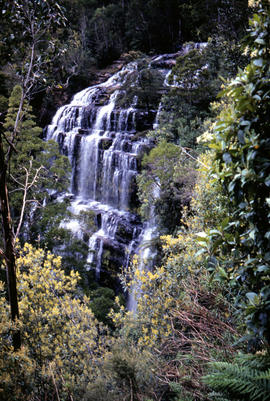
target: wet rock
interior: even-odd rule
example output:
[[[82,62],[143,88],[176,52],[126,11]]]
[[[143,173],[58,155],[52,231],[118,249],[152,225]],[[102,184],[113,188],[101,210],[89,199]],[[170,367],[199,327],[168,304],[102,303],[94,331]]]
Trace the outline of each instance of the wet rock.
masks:
[[[112,139],[108,138],[101,138],[100,142],[99,143],[100,149],[102,150],[106,150],[110,148],[112,144],[113,140],[112,142]]]
[[[84,129],[80,128],[82,129],[78,129],[78,134],[82,135],[86,135],[89,134],[89,130],[88,129]]]
[[[121,221],[118,225],[116,230],[115,237],[116,241],[117,241],[126,245],[128,245],[131,241],[133,237],[133,235],[134,227],[133,227],[129,224],[123,221]]]
[[[156,113],[156,112],[152,111],[140,111],[136,113],[136,131],[144,131],[152,129]]]

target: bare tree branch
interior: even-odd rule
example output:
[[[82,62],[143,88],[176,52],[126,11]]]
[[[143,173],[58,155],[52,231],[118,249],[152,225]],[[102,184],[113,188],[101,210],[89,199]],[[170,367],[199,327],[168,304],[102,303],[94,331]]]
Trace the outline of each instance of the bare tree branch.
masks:
[[[189,153],[187,151],[184,147],[181,147],[181,151],[187,155],[189,157],[195,161],[202,165],[206,168],[208,169],[209,167],[207,166],[198,159],[194,157]]]
[[[32,167],[32,158],[29,163],[30,165],[28,171],[25,166],[24,169],[26,174],[25,178],[25,182],[21,189],[23,190],[23,198],[20,216],[15,236],[15,240],[17,238],[20,232],[23,221],[25,210],[26,204],[29,203],[29,199],[27,202],[27,198],[28,192],[31,188],[36,182],[38,178],[40,171],[45,167],[41,166],[35,171],[35,174],[31,182],[29,182],[29,177],[31,173]]]

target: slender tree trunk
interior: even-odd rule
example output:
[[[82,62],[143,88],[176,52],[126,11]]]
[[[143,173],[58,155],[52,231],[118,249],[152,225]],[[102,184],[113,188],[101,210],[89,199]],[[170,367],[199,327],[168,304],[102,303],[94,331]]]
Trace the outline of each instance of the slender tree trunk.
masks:
[[[7,184],[7,171],[11,156],[15,149],[14,145],[16,137],[17,137],[20,123],[23,117],[23,106],[25,98],[30,92],[33,85],[31,81],[31,76],[33,69],[35,54],[35,48],[36,44],[33,29],[33,24],[31,24],[31,32],[33,36],[33,40],[31,48],[30,61],[26,77],[23,83],[21,98],[15,121],[11,140],[8,143],[8,149],[6,154],[3,147],[3,139],[2,126],[0,132],[0,204],[2,220],[2,225],[4,244],[4,251],[0,253],[4,256],[6,268],[6,273],[8,290],[8,294],[11,312],[11,318],[14,323],[19,317],[19,311],[17,291],[16,274],[15,240],[15,238],[12,227],[12,221],[11,217]],[[14,330],[12,337],[14,350],[18,350],[21,346],[21,337],[20,330]]]
[[[4,245],[4,252],[3,252],[6,268],[6,272],[8,292],[11,314],[11,318],[13,322],[19,319],[19,312],[17,291],[16,274],[15,240],[12,227],[12,221],[10,212],[10,208],[7,184],[7,170],[12,153],[15,149],[14,144],[20,122],[22,118],[23,103],[25,98],[25,94],[23,90],[20,101],[19,108],[17,113],[12,135],[11,141],[8,142],[8,151],[5,153],[3,145],[3,137],[2,126],[0,132],[0,205],[2,220],[2,226]],[[18,350],[21,346],[21,336],[19,330],[14,330],[12,336],[14,351]],[[32,69],[33,60],[32,59],[34,52],[32,47],[31,61],[30,64]],[[30,80],[28,74],[27,75],[27,79]]]
[[[4,258],[6,266],[6,270],[8,291],[9,301],[11,310],[11,314],[12,322],[19,318],[19,311],[17,293],[16,277],[15,248],[14,237],[12,229],[10,210],[6,178],[7,166],[4,157],[4,153],[1,134],[0,135],[0,200],[2,221],[4,244]],[[21,338],[19,330],[15,330],[12,337],[14,350],[20,349],[21,344]]]

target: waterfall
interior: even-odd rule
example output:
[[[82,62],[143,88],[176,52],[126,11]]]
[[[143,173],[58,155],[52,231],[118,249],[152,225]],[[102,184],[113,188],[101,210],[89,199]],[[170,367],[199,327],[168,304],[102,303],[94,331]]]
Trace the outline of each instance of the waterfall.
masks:
[[[103,285],[104,274],[110,275],[111,270],[115,277],[122,266],[127,266],[131,255],[141,250],[141,260],[150,259],[154,256],[150,247],[144,246],[144,242],[150,242],[156,234],[154,214],[146,224],[142,224],[136,212],[139,205],[137,195],[136,176],[140,168],[140,163],[143,153],[151,148],[149,140],[144,133],[150,129],[157,128],[162,105],[156,105],[150,110],[148,106],[143,107],[139,92],[135,93],[138,82],[139,71],[138,62],[131,62],[113,75],[105,82],[89,87],[75,94],[70,104],[60,107],[56,113],[46,131],[46,139],[57,141],[63,154],[68,155],[72,168],[72,173],[69,190],[72,195],[70,209],[73,214],[72,219],[61,222],[61,226],[71,230],[76,238],[85,240],[84,235],[80,227],[80,220],[75,217],[82,211],[92,211],[95,216],[95,231],[91,233],[88,242],[89,253],[87,258],[86,269],[93,269],[97,280]],[[154,68],[155,72],[161,75],[160,82],[164,84],[159,96],[168,86],[168,75],[178,54],[153,57],[147,68]]]
[[[136,137],[137,131],[137,122],[140,118],[140,131],[149,129],[153,123],[148,121],[142,126],[142,119],[145,112],[141,107],[137,107],[138,98],[136,93],[126,100],[125,106],[121,106],[121,101],[127,95],[126,82],[134,88],[137,78],[137,63],[133,62],[127,65],[105,82],[83,90],[75,95],[70,104],[60,107],[47,129],[47,140],[52,139],[58,142],[62,152],[69,157],[72,168],[72,176],[69,189],[72,194],[72,199],[70,209],[73,214],[72,219],[63,221],[60,226],[71,230],[78,239],[83,239],[79,220],[75,217],[82,211],[91,211],[95,213],[96,230],[90,237],[88,243],[89,252],[86,265],[88,269],[95,269],[96,279],[102,281],[102,275],[107,268],[104,263],[104,254],[110,259],[110,267],[115,264],[119,271],[122,266],[127,265],[129,257],[129,250],[133,251],[137,248],[142,230],[142,223],[136,213],[138,205],[136,181],[141,155],[150,147],[149,140],[143,136]]]

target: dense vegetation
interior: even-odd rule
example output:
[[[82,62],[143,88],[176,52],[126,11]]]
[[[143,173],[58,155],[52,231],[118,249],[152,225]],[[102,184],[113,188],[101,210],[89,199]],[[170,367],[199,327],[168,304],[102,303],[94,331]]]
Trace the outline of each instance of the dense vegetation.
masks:
[[[153,0],[149,1],[133,0],[98,1],[94,0],[60,0],[54,6],[52,1],[25,2],[2,1],[3,28],[0,34],[0,61],[1,65],[0,86],[2,95],[7,96],[15,82],[19,83],[26,72],[33,43],[38,62],[34,65],[36,81],[38,77],[38,96],[35,96],[34,106],[39,109],[38,118],[42,125],[49,123],[50,115],[47,108],[55,108],[55,102],[65,102],[70,95],[93,82],[96,78],[97,68],[105,67],[125,53],[138,52],[155,54],[167,52],[174,52],[180,49],[182,44],[188,41],[207,41],[210,36],[220,35],[229,40],[238,40],[246,25],[248,12],[247,0],[236,1],[210,0],[200,2],[196,0]]]
[[[0,113],[0,191],[2,227],[0,254],[1,279],[0,288],[0,401],[111,401],[270,400],[270,358],[269,354],[270,312],[270,190],[270,91],[270,6],[268,1],[251,2],[250,7],[243,1],[142,1],[136,0],[108,1],[64,0],[59,2],[28,0],[3,3],[3,28],[1,32]],[[121,61],[142,57],[142,53],[173,52],[185,41],[208,41],[207,46],[178,57],[168,80],[173,85],[163,96],[158,129],[147,133],[154,147],[143,157],[138,182],[141,217],[148,220],[154,207],[160,235],[156,240],[159,253],[155,268],[149,271],[137,254],[120,277],[123,287],[132,291],[137,300],[136,314],[126,310],[121,296],[115,298],[112,289],[88,285],[90,279],[84,269],[85,251],[82,241],[72,242],[70,233],[58,226],[67,212],[68,200],[55,204],[55,194],[67,187],[70,171],[67,158],[59,153],[55,143],[42,141],[42,130],[37,124],[48,121],[44,111],[53,95],[55,100],[60,92],[65,100],[76,84],[80,87],[93,81],[98,70],[128,51]],[[135,90],[147,107],[159,102],[155,94],[156,77],[142,68],[144,81]],[[81,224],[89,234],[93,228],[93,215],[82,213]],[[67,249],[63,258],[52,253],[60,244]],[[241,43],[248,15],[250,15],[248,34]],[[159,186],[159,196],[153,196],[154,187]],[[190,86],[190,80],[195,74],[197,82]]]

